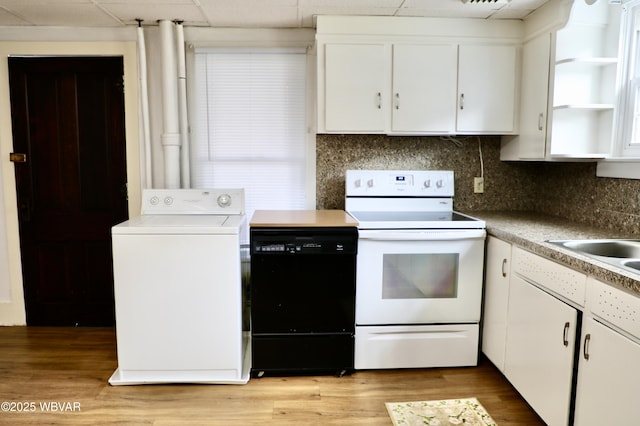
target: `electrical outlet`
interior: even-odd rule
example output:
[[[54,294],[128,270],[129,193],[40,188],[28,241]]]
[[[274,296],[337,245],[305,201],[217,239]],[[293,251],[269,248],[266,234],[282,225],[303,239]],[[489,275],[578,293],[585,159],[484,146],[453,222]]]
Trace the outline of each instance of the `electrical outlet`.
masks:
[[[483,193],[484,191],[484,178],[482,177],[475,177],[474,180],[474,193]]]

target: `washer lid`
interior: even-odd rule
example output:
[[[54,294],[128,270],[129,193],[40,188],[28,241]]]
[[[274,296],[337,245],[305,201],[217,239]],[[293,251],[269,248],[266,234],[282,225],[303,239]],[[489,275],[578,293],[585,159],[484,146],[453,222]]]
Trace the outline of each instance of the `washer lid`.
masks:
[[[112,235],[123,234],[135,235],[148,234],[155,234],[159,235],[174,234],[239,234],[241,225],[245,222],[245,215],[234,215],[230,216],[220,215],[171,215],[161,214],[159,215],[143,215],[136,217],[114,226],[112,229]]]

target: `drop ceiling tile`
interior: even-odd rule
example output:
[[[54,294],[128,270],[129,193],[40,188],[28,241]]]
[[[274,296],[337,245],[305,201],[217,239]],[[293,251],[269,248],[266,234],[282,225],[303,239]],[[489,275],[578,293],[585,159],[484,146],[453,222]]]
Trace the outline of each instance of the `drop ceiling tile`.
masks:
[[[319,15],[340,15],[387,16],[394,16],[403,2],[403,0],[351,0],[347,1],[341,0],[300,0],[300,14],[303,27],[315,27],[315,17]]]
[[[8,12],[1,8],[0,9],[0,24],[7,26],[13,26],[32,25],[32,23],[25,20],[20,17]]]
[[[138,4],[126,2],[127,3],[102,3],[101,6],[126,24],[134,24],[136,19],[142,19],[145,25],[154,25],[160,20],[180,20],[184,21],[185,25],[208,25],[206,17],[197,6],[188,3],[179,5],[162,3],[156,4],[151,7],[146,6],[142,7]]]
[[[401,6],[404,0],[300,0],[299,3],[301,8],[305,8],[309,7],[314,8],[336,8],[359,9],[397,8]],[[446,0],[439,0],[442,1]]]
[[[521,9],[503,8],[495,13],[491,18],[504,19],[520,19],[524,18],[534,10],[525,9]]]
[[[494,17],[519,19],[525,17],[533,10],[541,6],[549,0],[513,0],[509,3],[503,4],[481,3],[464,3],[460,0],[406,0],[402,6],[402,10],[399,14],[403,15],[420,16],[440,16],[463,17]]]
[[[104,27],[121,25],[121,23],[94,5],[90,3],[76,1],[66,2],[63,3],[59,1],[55,3],[55,7],[47,7],[48,4],[52,5],[51,0],[48,1],[23,1],[11,7],[10,10],[23,18],[36,25],[49,26],[71,26],[94,27]]]
[[[102,6],[106,5],[117,4],[128,4],[134,6],[150,6],[154,7],[157,5],[182,5],[180,6],[188,5],[197,6],[197,2],[193,0],[96,0],[95,2]]]
[[[348,7],[324,7],[306,8],[301,11],[302,23],[304,27],[315,27],[315,17],[321,15],[368,16],[395,16],[398,9],[396,8],[382,8]]]
[[[255,28],[264,27],[294,28],[300,26],[296,0],[236,0],[232,1],[216,0],[201,0],[201,7],[210,25],[216,27],[251,27]]]
[[[461,0],[0,0],[0,25],[97,26],[112,26],[134,23],[134,18],[142,18],[147,25],[162,19],[183,19],[187,25],[227,27],[314,27],[316,16],[321,14],[344,15],[411,16],[491,18],[522,18],[549,0],[513,0],[496,12],[498,5],[484,4],[463,4]]]
[[[464,16],[467,18],[487,18],[492,15],[493,11],[484,9],[478,9],[469,11],[465,11],[463,15],[458,11],[450,9],[441,8],[430,9],[426,10],[417,8],[402,8],[398,11],[397,16],[402,16],[423,17],[423,16],[439,18],[456,18]]]

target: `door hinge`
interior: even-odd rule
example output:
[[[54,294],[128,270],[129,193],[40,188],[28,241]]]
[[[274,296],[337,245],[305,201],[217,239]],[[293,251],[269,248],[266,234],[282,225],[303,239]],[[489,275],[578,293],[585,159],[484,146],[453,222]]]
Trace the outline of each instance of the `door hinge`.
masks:
[[[23,153],[10,153],[9,155],[9,159],[11,162],[18,163],[26,163],[27,161],[27,155]]]

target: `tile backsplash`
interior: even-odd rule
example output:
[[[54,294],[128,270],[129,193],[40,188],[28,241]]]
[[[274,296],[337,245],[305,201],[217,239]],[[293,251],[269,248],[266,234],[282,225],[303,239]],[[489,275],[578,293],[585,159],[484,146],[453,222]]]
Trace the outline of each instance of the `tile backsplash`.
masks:
[[[640,235],[640,180],[601,178],[596,177],[596,164],[592,162],[582,163],[500,162],[500,138],[495,136],[461,136],[453,140],[446,137],[393,137],[382,135],[317,135],[316,149],[317,171],[317,209],[344,209],[345,172],[349,169],[390,169],[409,170],[414,169],[453,170],[455,178],[454,208],[461,211],[524,210],[541,212],[611,229],[624,229],[633,234]],[[484,193],[476,195],[473,191],[473,177],[481,175],[481,164],[484,171],[485,184]]]

